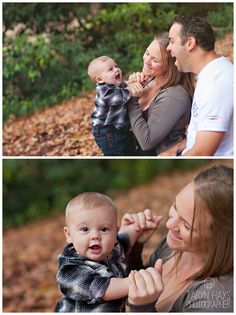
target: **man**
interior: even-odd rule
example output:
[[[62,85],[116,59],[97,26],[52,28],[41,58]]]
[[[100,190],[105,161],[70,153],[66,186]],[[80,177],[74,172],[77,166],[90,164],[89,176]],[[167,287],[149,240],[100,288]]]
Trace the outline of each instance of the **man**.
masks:
[[[217,55],[214,50],[215,38],[214,33],[208,22],[201,18],[197,17],[176,16],[169,31],[169,44],[167,49],[176,60],[175,64],[180,72],[191,72],[197,76],[197,82],[193,99],[191,117],[187,135],[187,143],[182,155],[191,156],[209,156],[213,155],[222,156],[233,156],[233,65],[224,57]]]

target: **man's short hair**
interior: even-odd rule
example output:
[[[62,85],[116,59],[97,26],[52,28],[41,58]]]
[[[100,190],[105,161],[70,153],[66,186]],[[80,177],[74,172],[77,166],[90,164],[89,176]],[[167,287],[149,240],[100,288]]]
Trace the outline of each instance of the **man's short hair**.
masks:
[[[191,36],[195,38],[197,43],[200,47],[206,51],[210,51],[214,50],[215,42],[215,35],[213,30],[210,24],[204,19],[200,17],[188,16],[175,16],[172,23],[177,23],[181,25],[182,25],[181,33],[182,41],[183,45],[189,36],[190,38]]]

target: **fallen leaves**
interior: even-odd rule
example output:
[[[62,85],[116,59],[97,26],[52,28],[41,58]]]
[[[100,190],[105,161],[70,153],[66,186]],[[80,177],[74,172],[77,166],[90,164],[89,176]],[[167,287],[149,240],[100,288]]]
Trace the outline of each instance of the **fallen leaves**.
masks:
[[[94,104],[94,99],[95,95],[94,92],[86,94],[79,98],[73,98],[55,106],[46,109],[26,117],[11,119],[5,124],[3,131],[3,154],[6,156],[87,156],[103,155],[95,143],[94,138],[91,132],[91,121],[90,116],[92,112]]]

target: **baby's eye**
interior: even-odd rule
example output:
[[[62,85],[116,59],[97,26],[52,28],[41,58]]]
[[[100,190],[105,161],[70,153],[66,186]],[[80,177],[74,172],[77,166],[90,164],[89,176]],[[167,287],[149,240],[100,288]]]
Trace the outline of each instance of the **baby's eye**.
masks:
[[[109,230],[109,228],[107,227],[102,227],[101,230],[103,232],[108,232]]]
[[[149,56],[149,52],[147,51],[144,53]]]
[[[89,231],[88,230],[88,228],[86,227],[82,227],[81,226],[80,231],[85,232]]]

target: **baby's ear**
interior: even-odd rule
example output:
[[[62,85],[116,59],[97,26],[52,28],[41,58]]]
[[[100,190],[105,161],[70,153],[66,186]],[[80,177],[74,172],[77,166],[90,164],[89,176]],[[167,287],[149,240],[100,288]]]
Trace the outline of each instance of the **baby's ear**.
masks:
[[[102,84],[100,83],[104,83],[104,81],[100,76],[96,76],[96,79],[95,77],[96,82]]]
[[[64,232],[66,240],[66,242],[70,244],[71,242],[72,244],[72,238],[71,240],[69,229],[66,227],[64,227]]]

